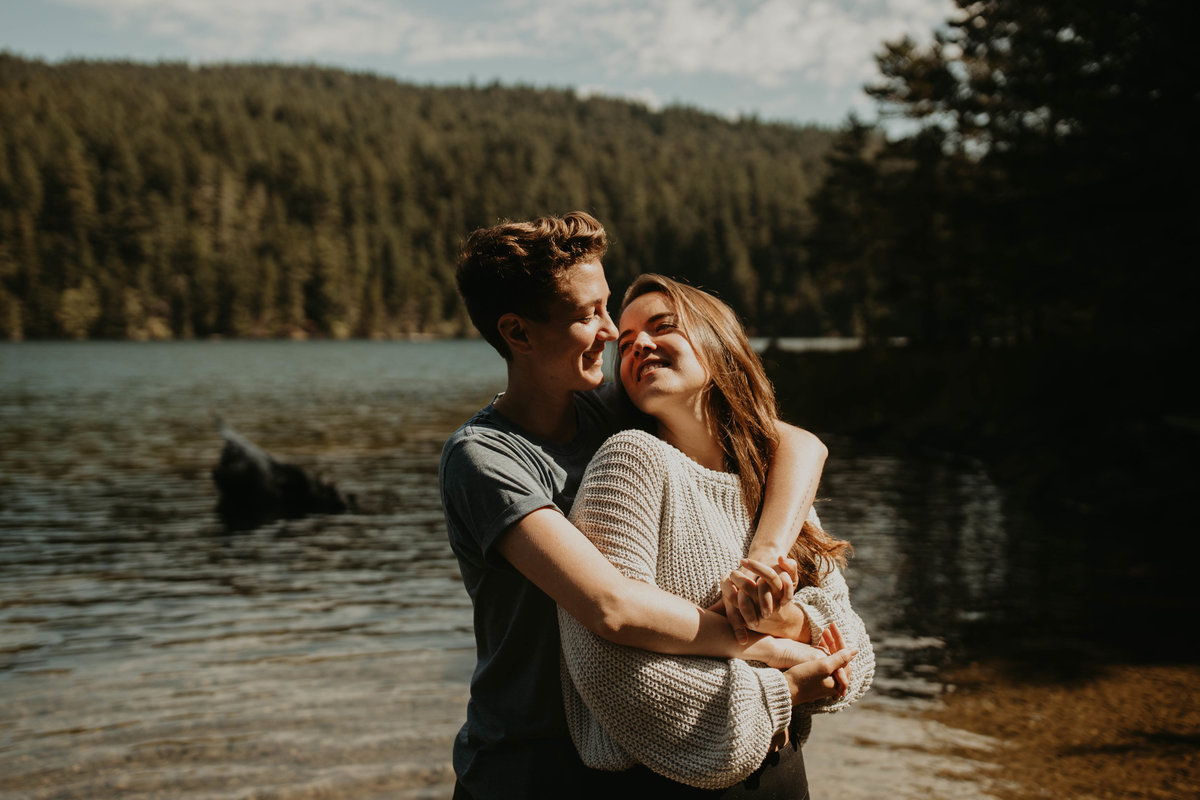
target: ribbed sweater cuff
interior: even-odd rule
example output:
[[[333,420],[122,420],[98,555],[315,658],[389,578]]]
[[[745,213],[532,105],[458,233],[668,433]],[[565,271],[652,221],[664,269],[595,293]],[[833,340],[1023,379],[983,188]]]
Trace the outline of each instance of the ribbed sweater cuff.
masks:
[[[820,642],[821,636],[830,624],[830,620],[823,611],[811,604],[801,601],[798,597],[794,600],[804,612],[808,621],[810,629],[810,645],[817,646]]]
[[[791,694],[785,677],[781,671],[770,667],[762,667],[755,670],[758,674],[763,691],[767,709],[773,729],[773,734],[777,734],[787,728],[791,721],[792,709]]]

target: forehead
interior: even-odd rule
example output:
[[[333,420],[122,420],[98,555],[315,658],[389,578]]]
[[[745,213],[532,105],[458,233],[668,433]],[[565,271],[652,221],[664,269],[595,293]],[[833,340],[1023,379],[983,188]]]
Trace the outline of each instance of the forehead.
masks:
[[[556,303],[561,306],[574,308],[591,306],[598,302],[607,302],[609,290],[602,265],[598,259],[569,266],[558,278],[558,288]]]
[[[629,304],[621,314],[620,327],[623,332],[631,325],[643,324],[653,318],[666,314],[674,314],[674,305],[668,296],[661,292],[655,291],[639,296]]]

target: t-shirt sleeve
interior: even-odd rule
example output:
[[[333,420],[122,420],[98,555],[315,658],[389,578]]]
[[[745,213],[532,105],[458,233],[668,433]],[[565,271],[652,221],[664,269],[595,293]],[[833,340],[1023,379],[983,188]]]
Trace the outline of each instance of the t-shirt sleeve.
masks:
[[[451,544],[459,555],[472,561],[493,563],[498,558],[493,548],[501,535],[512,525],[534,511],[547,507],[557,508],[551,492],[551,478],[542,474],[542,467],[496,436],[477,435],[449,442],[443,455],[439,476],[443,505],[446,513]]]

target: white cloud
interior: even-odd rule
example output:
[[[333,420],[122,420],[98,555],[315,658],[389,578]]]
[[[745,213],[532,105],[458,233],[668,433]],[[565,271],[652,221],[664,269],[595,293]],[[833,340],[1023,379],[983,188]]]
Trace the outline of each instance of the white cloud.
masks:
[[[658,93],[654,89],[647,87],[631,90],[617,90],[597,84],[590,84],[576,87],[575,92],[578,97],[585,98],[596,96],[603,97],[619,98],[642,104],[652,111],[658,111],[664,108],[666,104]]]
[[[836,4],[825,0],[762,0],[755,2],[731,0],[672,0],[599,23],[618,44],[613,62],[632,64],[645,75],[708,74],[732,76],[766,86],[777,86],[799,74],[835,87],[860,82],[874,72],[873,55],[883,41],[907,33],[923,37],[945,20],[951,10],[949,0],[847,0]]]
[[[423,29],[438,22],[408,12],[401,6],[385,0],[58,0],[63,4],[106,13],[119,28],[142,27],[153,35],[177,40],[199,58],[291,58],[298,59],[356,54],[390,54],[406,48],[421,35]]]
[[[532,0],[478,0],[450,3],[440,0],[56,0],[61,4],[102,14],[121,30],[152,34],[165,48],[174,43],[192,60],[238,59],[339,62],[371,57],[390,60],[399,74],[408,68],[446,76],[483,74],[556,85],[575,83],[646,88],[644,96],[651,105],[686,81],[695,96],[706,79],[762,91],[789,91],[801,85],[822,87],[825,92],[846,97],[875,75],[874,56],[882,42],[907,33],[924,39],[954,11],[951,0]]]

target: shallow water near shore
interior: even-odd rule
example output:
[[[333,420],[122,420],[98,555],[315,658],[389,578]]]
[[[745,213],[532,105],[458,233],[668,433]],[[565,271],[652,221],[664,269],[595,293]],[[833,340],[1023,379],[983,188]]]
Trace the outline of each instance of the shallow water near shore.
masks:
[[[363,342],[32,343],[0,345],[0,798],[449,797],[449,740],[462,721],[474,652],[469,603],[445,538],[436,485],[437,457],[448,432],[504,386],[503,362],[482,342]],[[1006,613],[1001,595],[1012,580],[1011,530],[1002,495],[978,464],[904,456],[834,439],[818,506],[825,526],[855,543],[856,555],[847,574],[854,602],[873,636],[879,665],[874,689],[854,710],[816,722],[806,755],[816,797],[985,797],[970,750],[995,743],[922,717],[946,691],[938,676],[955,654],[964,628]],[[316,469],[358,498],[356,513],[271,523],[250,531],[229,534],[215,517],[216,492],[209,473],[221,450],[213,414],[283,459]]]

